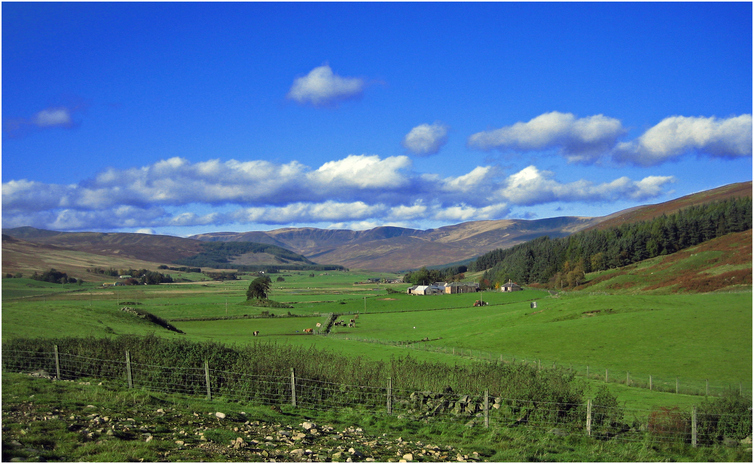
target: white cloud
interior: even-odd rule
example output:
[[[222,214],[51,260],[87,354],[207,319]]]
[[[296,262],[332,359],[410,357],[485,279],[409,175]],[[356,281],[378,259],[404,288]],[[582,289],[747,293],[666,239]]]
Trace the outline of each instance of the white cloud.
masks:
[[[514,125],[477,133],[469,137],[468,142],[469,147],[485,150],[497,149],[526,152],[553,149],[559,149],[569,162],[593,162],[613,147],[618,139],[625,131],[619,120],[601,115],[578,118],[570,113],[551,112],[539,116],[527,122],[519,122]]]
[[[387,223],[500,219],[509,214],[509,205],[533,205],[555,202],[607,202],[622,199],[644,200],[662,195],[672,177],[652,176],[636,181],[624,177],[598,184],[585,180],[561,184],[552,172],[540,170],[533,165],[505,177],[495,166],[477,166],[460,176],[442,177],[435,173],[415,173],[407,156],[351,155],[343,159],[327,162],[315,169],[296,162],[281,164],[264,161],[212,160],[194,163],[182,158],[170,158],[146,166],[126,169],[109,168],[92,179],[72,185],[48,184],[26,180],[12,180],[2,184],[4,227],[15,227],[23,225],[60,230],[93,230],[207,226],[220,227],[225,224],[290,224]]]
[[[428,207],[419,201],[411,205],[399,205],[390,209],[388,216],[389,218],[397,220],[411,220],[423,218],[427,216]]]
[[[310,104],[316,107],[334,105],[341,101],[356,98],[362,94],[366,84],[362,78],[342,77],[334,73],[328,64],[313,69],[309,74],[303,77],[296,78],[286,97],[302,104]]]
[[[648,130],[636,140],[618,144],[612,158],[619,162],[626,162],[644,166],[653,166],[693,151],[715,157],[732,158],[752,156],[752,115],[742,115],[726,119],[675,116],[667,118]]]
[[[32,118],[32,122],[37,126],[42,128],[51,127],[72,127],[73,122],[69,108],[59,107],[57,108],[51,108],[40,111]]]
[[[493,172],[493,168],[489,166],[484,167],[478,166],[467,174],[461,176],[448,178],[443,180],[441,188],[446,191],[461,192],[470,192],[475,190],[479,191],[480,187],[484,185],[489,179],[490,174]]]
[[[645,200],[662,194],[662,188],[667,184],[675,181],[673,176],[650,176],[638,181],[632,181],[627,177],[622,177],[609,182],[598,184],[585,180],[581,180],[569,183],[561,183],[553,179],[554,173],[547,171],[541,171],[534,166],[530,166],[508,177],[503,186],[497,193],[503,199],[517,205],[529,206],[554,202],[593,202],[614,201],[624,198],[630,198],[636,200]]]
[[[332,189],[338,190],[349,187],[355,187],[361,189],[372,189],[395,188],[405,185],[409,181],[400,171],[411,167],[411,160],[405,156],[396,156],[382,159],[377,155],[350,155],[346,158],[325,163],[317,170],[308,174],[307,178],[319,188]]]
[[[70,129],[77,126],[73,118],[73,113],[83,110],[83,106],[68,107],[64,106],[46,108],[36,113],[30,117],[8,118],[3,120],[3,132],[6,136],[14,138],[24,136],[31,132],[53,128],[63,128]]]
[[[433,215],[433,219],[444,221],[463,221],[496,219],[504,217],[510,211],[506,203],[500,203],[479,208],[464,204],[456,205],[444,208],[438,208]]]
[[[432,155],[438,153],[441,148],[447,141],[448,126],[438,122],[431,124],[422,124],[413,128],[403,139],[402,144],[407,150],[417,155],[422,156]]]

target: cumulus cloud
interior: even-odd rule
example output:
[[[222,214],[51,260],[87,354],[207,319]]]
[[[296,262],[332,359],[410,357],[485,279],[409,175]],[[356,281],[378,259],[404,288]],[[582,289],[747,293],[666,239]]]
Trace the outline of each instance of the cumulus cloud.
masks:
[[[70,127],[73,125],[73,121],[69,108],[60,107],[58,108],[52,108],[43,110],[39,112],[32,118],[32,122],[39,127]]]
[[[395,188],[406,184],[408,180],[401,172],[411,166],[411,160],[405,156],[395,156],[382,159],[377,155],[350,155],[344,159],[325,163],[315,171],[307,174],[307,178],[319,187],[325,187],[329,189],[340,189],[354,187],[361,189],[374,189]]]
[[[571,163],[593,164],[605,159],[611,159],[620,164],[628,163],[640,166],[654,166],[690,153],[720,158],[752,157],[752,116],[748,114],[728,118],[671,116],[665,119],[634,140],[622,142],[618,139],[627,132],[619,120],[602,115],[577,118],[571,113],[550,112],[539,116],[527,122],[520,122],[497,129],[475,133],[468,140],[468,147],[484,150],[497,150],[515,152],[525,152],[555,150]]]
[[[265,224],[272,225],[393,223],[500,219],[509,214],[510,205],[533,205],[551,202],[595,202],[631,198],[638,201],[662,195],[672,177],[649,176],[637,181],[625,177],[597,184],[584,180],[568,183],[557,182],[554,173],[531,166],[506,176],[495,166],[472,166],[467,173],[449,177],[413,171],[411,160],[406,156],[351,155],[342,159],[327,162],[316,168],[293,162],[283,164],[266,161],[210,160],[195,163],[179,157],[162,160],[146,166],[124,169],[108,168],[91,179],[71,185],[48,184],[21,179],[2,183],[3,227],[31,226],[59,230],[100,230],[130,228],[137,230],[150,228],[204,226],[218,228],[225,224]]]
[[[62,128],[69,129],[77,127],[73,117],[74,113],[83,109],[83,106],[68,107],[64,106],[59,106],[44,109],[27,118],[10,118],[3,121],[3,132],[10,137],[18,137],[26,135],[31,131],[55,128]]]
[[[501,218],[508,214],[509,210],[508,204],[503,203],[480,207],[476,207],[464,204],[456,205],[436,210],[432,219],[443,221],[457,221],[488,220]]]
[[[595,202],[614,201],[627,198],[640,201],[655,197],[661,194],[664,186],[675,181],[674,176],[650,176],[638,181],[633,181],[624,176],[609,182],[605,182],[597,184],[586,180],[581,180],[569,183],[561,183],[554,179],[554,172],[540,170],[534,166],[530,166],[508,177],[504,183],[503,187],[496,192],[499,197],[514,204],[525,206],[555,202]]]
[[[334,73],[328,64],[312,69],[306,76],[296,78],[287,95],[288,98],[300,104],[311,105],[318,107],[335,105],[339,102],[360,97],[365,89],[366,83],[364,79],[353,77],[342,77]]]
[[[560,149],[569,162],[579,162],[584,163],[593,162],[612,148],[620,136],[626,132],[619,120],[601,115],[578,118],[570,113],[550,112],[536,117],[528,122],[520,122],[497,129],[475,133],[468,138],[468,147],[484,150],[498,149],[504,151],[508,150],[522,152]]]
[[[667,118],[648,130],[636,140],[618,144],[612,157],[617,161],[644,166],[653,166],[678,157],[689,152],[724,158],[752,157],[752,115],[743,115],[725,119],[698,117],[673,116]]]
[[[448,126],[438,122],[431,124],[422,124],[413,128],[403,139],[402,144],[409,152],[419,156],[425,156],[437,154],[442,147],[447,141]]]

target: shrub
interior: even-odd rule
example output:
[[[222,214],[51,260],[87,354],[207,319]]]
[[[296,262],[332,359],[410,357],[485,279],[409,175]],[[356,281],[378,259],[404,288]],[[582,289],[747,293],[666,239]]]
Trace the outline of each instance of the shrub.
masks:
[[[652,411],[649,416],[648,423],[648,432],[654,437],[666,442],[683,442],[690,441],[691,423],[691,419],[690,414],[683,412],[677,407],[668,408],[661,407]]]
[[[741,395],[736,391],[728,391],[722,397],[703,402],[697,409],[697,424],[698,442],[708,444],[722,441],[726,438],[740,440],[752,435],[752,399]]]
[[[616,433],[624,428],[623,420],[624,410],[619,404],[616,395],[612,394],[605,385],[600,385],[593,401],[592,414],[593,414],[592,425],[593,435],[597,437],[607,438],[612,436]]]

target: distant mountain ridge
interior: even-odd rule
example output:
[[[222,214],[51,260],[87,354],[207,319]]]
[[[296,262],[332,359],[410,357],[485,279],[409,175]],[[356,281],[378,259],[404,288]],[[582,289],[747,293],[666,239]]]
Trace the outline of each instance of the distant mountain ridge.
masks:
[[[263,232],[259,231],[232,233],[226,232],[195,235],[189,238],[205,241],[233,241],[262,243],[276,245],[303,255],[318,263],[338,264],[348,268],[381,271],[402,271],[425,266],[435,266],[469,259],[496,248],[507,247],[544,235],[562,237],[598,223],[601,218],[559,217],[536,220],[502,220],[469,222],[435,229],[422,230],[394,227],[382,227],[361,231],[308,228],[286,228]]]
[[[546,235],[552,238],[558,238],[592,228],[614,227],[622,224],[643,221],[687,207],[735,197],[751,196],[752,182],[744,182],[686,196],[663,203],[632,208],[602,217],[561,217],[533,220],[511,219],[469,222],[427,230],[421,230],[389,226],[360,231],[307,228],[284,228],[270,231],[220,232],[201,234],[186,238],[169,236],[126,233],[60,232],[24,227],[3,230],[3,273],[16,268],[15,261],[9,259],[5,252],[10,243],[7,236],[37,245],[24,248],[16,242],[14,256],[37,253],[49,253],[53,249],[140,260],[163,264],[169,264],[199,255],[206,249],[202,244],[208,242],[250,242],[277,246],[301,255],[318,264],[343,266],[352,269],[362,269],[376,271],[401,271],[468,261],[498,248],[507,248]],[[260,263],[261,256],[256,256],[253,262]]]

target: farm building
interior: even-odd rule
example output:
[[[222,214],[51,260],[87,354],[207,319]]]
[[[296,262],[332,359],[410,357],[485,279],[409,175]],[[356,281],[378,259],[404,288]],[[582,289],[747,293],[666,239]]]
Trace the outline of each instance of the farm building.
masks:
[[[428,288],[428,286],[413,286],[409,288],[408,287],[407,293],[413,295],[425,295]]]
[[[523,290],[521,286],[516,283],[513,283],[509,278],[509,282],[501,286],[501,291],[504,292],[508,292],[519,291]]]
[[[473,283],[469,283],[453,282],[445,285],[445,293],[449,294],[466,293],[474,293],[480,290],[479,284],[475,282]]]
[[[437,282],[431,285],[419,286],[414,286],[407,289],[407,294],[418,295],[452,294],[463,293],[470,293],[479,291],[479,283],[456,283],[458,282],[451,283]]]

